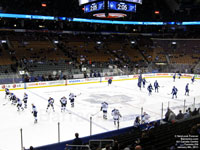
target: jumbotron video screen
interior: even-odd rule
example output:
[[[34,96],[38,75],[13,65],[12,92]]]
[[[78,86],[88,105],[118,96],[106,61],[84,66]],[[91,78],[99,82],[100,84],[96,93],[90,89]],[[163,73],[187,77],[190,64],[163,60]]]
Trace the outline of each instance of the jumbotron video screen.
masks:
[[[100,0],[79,0],[79,5],[87,4],[88,3],[98,1]],[[142,4],[142,0],[117,0],[122,2],[123,2],[123,1],[135,3]]]

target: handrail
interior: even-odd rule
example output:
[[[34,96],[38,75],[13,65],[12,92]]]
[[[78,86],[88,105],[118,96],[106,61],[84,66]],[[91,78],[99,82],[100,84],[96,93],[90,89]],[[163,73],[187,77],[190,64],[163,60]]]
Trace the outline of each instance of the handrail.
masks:
[[[66,146],[65,150],[70,150],[66,147],[76,147],[77,149],[80,148],[88,148],[88,150],[91,150],[89,145],[76,145],[66,144]]]
[[[114,140],[112,139],[96,139],[94,140],[90,140],[89,143],[90,148],[91,146],[91,142],[99,142],[99,147],[102,148],[102,142],[112,142],[112,146],[114,146]]]

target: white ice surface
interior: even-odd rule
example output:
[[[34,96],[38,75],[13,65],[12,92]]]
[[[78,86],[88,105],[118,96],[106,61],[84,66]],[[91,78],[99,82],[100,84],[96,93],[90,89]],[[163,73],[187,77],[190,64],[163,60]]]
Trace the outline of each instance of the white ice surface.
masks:
[[[111,114],[111,110],[115,108],[119,109],[123,117],[121,119],[120,124],[120,128],[132,126],[136,116],[141,114],[141,107],[151,116],[150,120],[156,120],[161,118],[161,105],[164,104],[164,115],[169,104],[170,108],[177,114],[180,109],[183,110],[184,98],[186,101],[186,106],[193,108],[194,98],[195,96],[195,106],[200,107],[200,94],[199,90],[200,86],[200,81],[196,81],[192,85],[190,79],[177,79],[175,83],[170,79],[157,79],[158,82],[160,86],[159,93],[152,92],[152,96],[148,96],[148,92],[146,88],[138,89],[136,80],[115,82],[110,86],[105,83],[78,85],[59,87],[40,88],[36,89],[22,90],[17,90],[13,91],[19,98],[23,99],[23,95],[25,91],[29,96],[28,103],[28,108],[24,111],[18,112],[16,106],[11,105],[5,97],[5,92],[0,92],[0,150],[20,150],[21,146],[20,138],[20,129],[23,128],[23,141],[24,147],[29,148],[31,145],[35,147],[38,146],[55,143],[58,141],[57,126],[60,121],[61,133],[61,141],[69,140],[74,138],[74,133],[78,132],[81,138],[90,134],[90,124],[89,120],[91,115],[97,113],[93,118],[93,122],[92,133],[95,134],[117,129],[113,122]],[[68,98],[70,91],[78,95],[75,100],[75,107],[71,109],[69,100],[67,106],[68,112],[61,113],[60,108],[60,97],[65,96]],[[102,112],[99,112],[102,101],[107,101],[109,105],[108,114],[108,120],[103,120],[102,116]],[[55,99],[55,113],[51,109],[46,113],[47,101],[50,96]],[[34,119],[31,112],[31,105],[33,102],[36,106],[38,111],[38,123],[34,125]],[[172,99],[170,94],[173,86],[178,87],[178,99]],[[185,96],[185,86],[189,82],[190,96]],[[147,79],[147,81],[153,83],[156,79]]]

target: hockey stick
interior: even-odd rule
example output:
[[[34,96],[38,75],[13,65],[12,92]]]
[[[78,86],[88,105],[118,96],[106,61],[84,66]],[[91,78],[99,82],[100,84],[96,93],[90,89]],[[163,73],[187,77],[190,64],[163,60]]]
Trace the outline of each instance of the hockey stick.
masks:
[[[80,93],[75,96],[79,96],[83,93]]]
[[[71,111],[67,109],[66,110],[65,108],[66,112],[68,112],[68,114],[71,114]]]
[[[8,100],[7,102],[2,105],[4,106],[8,104]]]
[[[95,113],[96,114],[91,114],[91,116],[95,116],[96,115],[100,112],[101,112],[101,110]]]

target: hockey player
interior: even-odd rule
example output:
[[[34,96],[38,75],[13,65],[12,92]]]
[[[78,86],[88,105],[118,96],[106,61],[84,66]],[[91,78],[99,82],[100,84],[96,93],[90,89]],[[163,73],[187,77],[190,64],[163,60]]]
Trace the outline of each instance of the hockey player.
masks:
[[[22,102],[18,97],[17,99],[17,106],[19,112],[21,107],[22,112],[24,109],[22,106]]]
[[[10,104],[15,105],[17,102],[17,98],[14,93],[10,93],[10,101],[12,101],[12,103]]]
[[[76,99],[73,99],[77,96],[72,93],[69,94],[69,99],[71,103],[71,107],[74,107],[74,100]]]
[[[35,105],[33,103],[32,106],[32,113],[34,117],[35,121],[34,119],[34,123],[37,123],[37,113],[38,113]]]
[[[138,86],[141,91],[141,82],[138,82]]]
[[[142,75],[141,73],[138,77],[138,82],[142,82],[143,78],[142,80]]]
[[[193,84],[195,80],[195,76],[193,76],[191,80],[192,81],[192,85]]]
[[[177,95],[178,89],[174,86],[172,90],[172,94],[171,92],[172,96],[172,100],[175,96],[177,99]]]
[[[108,81],[108,86],[112,84],[112,80],[111,77]]]
[[[147,90],[149,91],[149,97],[151,94],[153,89],[151,83],[150,83],[148,87],[147,86]]]
[[[149,119],[150,117],[145,111],[144,113],[141,117],[142,124],[147,123],[149,123]]]
[[[60,100],[61,106],[61,112],[63,112],[64,110],[64,113],[66,109],[67,99],[64,95]]]
[[[180,74],[182,73],[178,73],[178,78],[180,79],[182,75]]]
[[[145,78],[142,79],[143,87],[144,89],[145,87],[146,82],[147,82]]]
[[[27,106],[28,94],[24,93],[24,99],[23,97],[24,104],[24,108],[27,108]]]
[[[119,110],[114,108],[112,111],[111,115],[113,116],[114,124],[115,126],[117,121],[118,125],[119,127],[119,118],[122,117],[119,111]]]
[[[173,82],[175,82],[176,76],[176,72],[173,76]]]
[[[5,88],[5,100],[10,93],[9,89],[7,88]]]
[[[159,93],[158,92],[159,85],[157,81],[157,79],[154,83],[155,92]]]
[[[102,102],[101,105],[101,109],[99,110],[103,111],[103,119],[107,119],[107,115],[108,103],[106,102]]]
[[[50,108],[50,105],[55,113],[54,106],[54,99],[50,97],[49,96],[48,103],[46,111],[47,113],[49,106]]]
[[[185,95],[189,96],[189,84],[188,82],[185,88]]]

